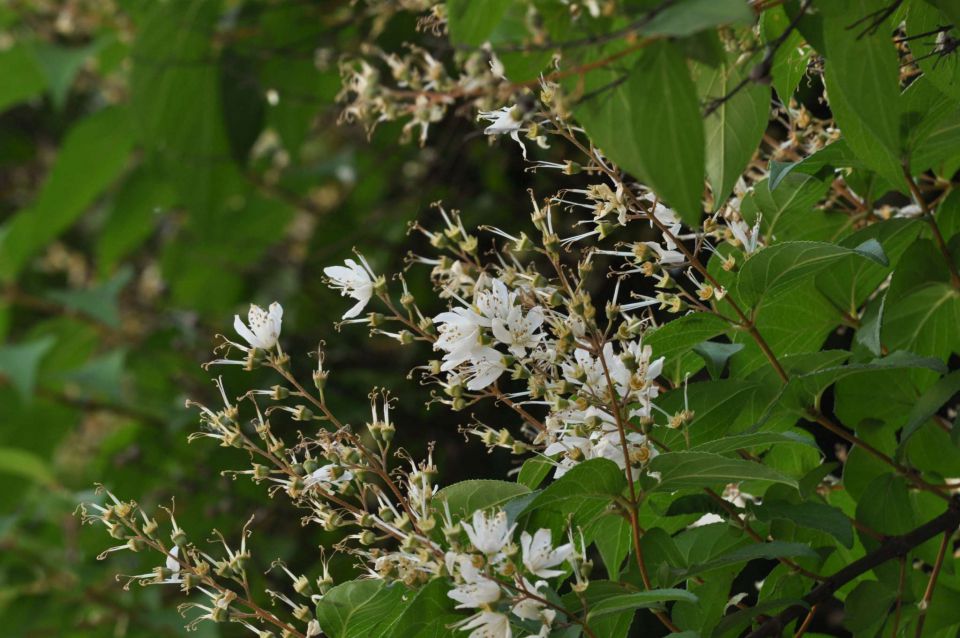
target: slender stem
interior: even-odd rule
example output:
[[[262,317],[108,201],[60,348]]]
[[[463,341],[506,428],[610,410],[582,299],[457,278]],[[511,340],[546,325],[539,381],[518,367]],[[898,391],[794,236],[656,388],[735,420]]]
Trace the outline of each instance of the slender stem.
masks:
[[[932,571],[925,591],[919,607],[919,613],[916,631],[916,638],[921,638],[926,616],[936,585],[938,577],[942,567],[947,549],[954,530],[947,530],[944,533]]]
[[[950,273],[951,284],[954,289],[960,290],[960,273],[947,246],[934,216],[933,212],[924,197],[917,184],[910,173],[909,169],[905,167],[904,172],[907,183],[916,202],[921,208],[923,212],[925,220],[930,227],[936,244],[938,249],[945,261]]]
[[[796,633],[794,634],[794,638],[801,638],[806,631],[809,627],[816,613],[817,605],[812,605],[808,613],[803,622]]]

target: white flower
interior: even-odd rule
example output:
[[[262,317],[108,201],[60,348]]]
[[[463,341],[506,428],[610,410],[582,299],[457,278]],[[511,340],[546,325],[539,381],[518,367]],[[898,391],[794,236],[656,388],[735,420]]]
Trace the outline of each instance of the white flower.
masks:
[[[511,353],[517,357],[523,357],[526,353],[527,348],[534,348],[542,338],[543,334],[537,331],[544,322],[543,310],[538,306],[533,308],[524,316],[521,306],[512,306],[504,319],[497,318],[492,321],[492,331],[496,339],[501,343],[507,346]]]
[[[473,391],[482,390],[494,382],[507,370],[503,362],[503,355],[495,349],[487,346],[479,349],[471,354],[464,372],[468,378],[467,389]]]
[[[179,553],[179,546],[174,545],[168,553],[166,559],[165,567],[169,570],[173,572],[174,575],[178,574],[181,568],[181,565],[178,559]]]
[[[451,370],[464,361],[470,358],[480,347],[480,339],[481,327],[490,326],[490,321],[470,309],[460,307],[440,314],[432,319],[437,326],[438,338],[434,344],[434,349],[445,351],[443,371]]]
[[[524,597],[515,604],[510,610],[521,619],[541,622],[541,628],[537,636],[544,638],[549,636],[551,626],[556,617],[556,612],[551,609],[545,609],[544,603],[529,597]],[[546,586],[546,581],[538,581],[535,585],[530,583],[526,578],[523,578],[523,584],[526,591],[532,594],[537,594],[540,588]]]
[[[516,293],[511,293],[505,284],[500,279],[492,279],[489,289],[480,290],[476,293],[474,302],[482,315],[490,320],[500,319],[505,321],[516,300]]]
[[[520,145],[524,159],[528,158],[527,157],[525,144],[520,140],[519,135],[523,122],[523,116],[518,106],[506,107],[493,111],[482,111],[478,113],[478,118],[492,123],[483,130],[486,135],[508,135]]]
[[[511,638],[512,634],[508,617],[503,614],[494,612],[484,611],[470,618],[457,626],[463,631],[472,630],[468,638]]]
[[[267,311],[257,305],[251,304],[248,316],[249,327],[242,321],[239,315],[235,315],[234,326],[237,333],[253,348],[268,350],[274,347],[277,343],[281,330],[283,310],[279,303],[273,302]]]
[[[348,482],[353,479],[353,474],[349,470],[345,470],[333,464],[329,464],[321,467],[304,478],[304,486],[307,488],[317,485],[326,486],[330,485],[334,486],[338,486]]]
[[[741,244],[744,252],[749,255],[756,251],[758,247],[760,236],[760,226],[761,218],[758,214],[756,222],[752,228],[747,225],[746,222],[739,220],[734,222],[730,222],[728,226],[734,236]]]
[[[374,277],[371,269],[364,259],[360,257],[362,264],[358,264],[352,259],[345,259],[346,266],[332,266],[324,268],[324,273],[329,279],[329,284],[332,288],[341,290],[341,294],[355,299],[357,303],[343,314],[342,319],[349,319],[357,316],[364,308],[372,297],[374,288]]]
[[[518,139],[516,136],[522,125],[523,120],[519,110],[516,106],[506,106],[493,111],[479,111],[478,118],[492,123],[484,129],[484,133],[488,135],[510,134],[513,139]]]
[[[457,605],[458,609],[484,606],[495,602],[500,598],[501,592],[499,584],[494,580],[486,577],[473,565],[471,556],[461,555],[456,558],[460,568],[459,573],[464,582],[449,592],[447,596],[461,604]]]
[[[550,578],[564,574],[562,570],[549,569],[565,561],[573,553],[573,546],[569,543],[553,549],[550,529],[543,528],[536,531],[533,536],[526,532],[521,533],[521,546],[524,566],[533,574],[542,578]]]
[[[516,525],[508,526],[507,515],[502,509],[495,512],[478,511],[473,514],[472,523],[463,522],[462,525],[467,534],[470,541],[477,550],[491,556],[501,551],[512,539],[512,535]]]

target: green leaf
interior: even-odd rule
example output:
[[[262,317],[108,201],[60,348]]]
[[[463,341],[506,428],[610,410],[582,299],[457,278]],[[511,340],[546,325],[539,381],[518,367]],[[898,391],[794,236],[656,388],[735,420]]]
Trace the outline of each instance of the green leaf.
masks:
[[[761,447],[768,447],[778,443],[797,444],[816,447],[816,443],[811,439],[789,432],[756,432],[727,436],[692,447],[689,451],[694,452],[709,452],[715,454],[722,454]]]
[[[140,170],[125,181],[110,206],[108,216],[97,236],[96,252],[99,262],[99,272],[104,273],[111,271],[120,260],[142,245],[154,231],[163,214],[175,203],[175,192],[169,184],[149,171]]]
[[[227,226],[220,223],[226,212],[227,201],[245,193],[246,184],[235,162],[225,121],[218,55],[214,34],[220,14],[220,0],[183,0],[173,12],[166,5],[153,3],[148,6],[139,24],[132,52],[134,63],[130,79],[130,99],[136,116],[137,132],[154,170],[169,177],[179,196],[179,203],[186,205],[192,214],[191,222],[214,233],[222,232],[238,220],[235,215]],[[189,29],[182,28],[185,20],[191,25]]]
[[[729,458],[715,453],[687,451],[689,452],[671,452],[658,455],[651,460],[649,466],[650,471],[660,473],[661,477],[654,491],[674,491],[680,489],[706,487],[748,480],[785,484],[796,487],[796,481],[759,463],[739,459]]]
[[[123,396],[123,376],[126,351],[122,349],[116,349],[104,355],[91,360],[74,370],[64,373],[62,377],[65,382],[75,386],[86,396],[101,400],[120,401]]]
[[[839,365],[830,365],[805,373],[792,375],[788,382],[771,402],[770,407],[759,421],[758,426],[773,414],[783,411],[794,411],[802,414],[806,409],[816,407],[820,396],[828,387],[845,378],[860,374],[869,374],[883,370],[896,370],[925,369],[941,372],[945,371],[943,363],[936,358],[919,356],[909,352],[897,351],[885,357],[880,357],[868,362]],[[847,352],[839,351],[845,357]]]
[[[547,477],[553,466],[548,460],[538,457],[534,457],[526,460],[521,467],[519,474],[518,472],[517,482],[531,490],[536,489],[543,481]]]
[[[807,544],[781,541],[772,541],[763,543],[753,544],[741,547],[710,560],[675,572],[674,576],[676,580],[685,580],[697,575],[719,568],[759,559],[769,560],[773,559],[795,557],[806,557],[817,558],[818,554]]]
[[[950,96],[955,100],[960,100],[960,66],[955,63],[950,55],[942,58],[937,50],[937,34],[930,35],[934,30],[955,22],[926,2],[915,2],[910,5],[906,21],[906,30],[910,51],[923,73],[923,77],[927,79],[941,91]]]
[[[375,636],[383,636],[386,629],[404,610],[407,603],[403,600],[407,590],[400,584],[387,585],[381,580],[356,580],[346,582],[330,589],[317,604],[316,617],[324,633],[331,638],[371,638]]]
[[[0,235],[0,279],[10,280],[16,275],[30,257],[71,225],[116,178],[125,166],[133,144],[128,113],[120,108],[108,108],[97,112],[71,128],[64,141],[54,164],[33,204],[15,215],[3,228],[7,231]]]
[[[843,626],[851,631],[856,632],[856,635],[870,636],[875,635],[889,617],[890,608],[897,596],[896,592],[880,582],[873,580],[869,580],[858,583],[845,600]]]
[[[816,277],[817,288],[839,308],[843,309],[852,317],[857,316],[859,307],[874,293],[877,288],[890,274],[889,262],[896,262],[921,230],[921,224],[914,220],[895,219],[871,225],[844,238],[840,244],[847,247],[854,247],[861,252],[872,252],[876,260],[866,260],[851,256],[839,261],[830,268],[818,273]]]
[[[46,78],[53,104],[57,110],[62,110],[66,103],[69,92],[80,69],[84,62],[102,48],[103,40],[95,40],[85,46],[73,47],[67,47],[49,43],[41,43],[34,46],[35,57]]]
[[[591,607],[587,617],[588,621],[610,614],[638,609],[643,609],[658,606],[662,603],[681,600],[693,603],[699,602],[697,597],[690,592],[682,589],[655,589],[652,590],[608,597],[596,603]]]
[[[45,461],[33,453],[25,450],[9,447],[0,447],[0,473],[11,474],[32,480],[37,483],[48,486],[56,486],[56,480],[50,468],[51,464]]]
[[[706,174],[713,193],[715,210],[723,206],[755,152],[766,128],[770,112],[770,86],[751,82],[729,99],[722,102],[705,120]],[[751,66],[732,57],[725,64],[715,69],[702,65],[696,67],[694,73],[699,95],[705,103],[725,97],[749,74]]]
[[[133,277],[132,269],[128,266],[118,271],[113,277],[106,281],[86,289],[54,291],[47,293],[47,297],[61,304],[68,309],[78,311],[111,327],[117,327],[119,323],[119,314],[117,306],[118,297],[120,293]]]
[[[960,322],[960,293],[948,284],[936,282],[920,286],[902,296],[893,297],[888,293],[881,330],[882,344],[889,349],[908,349],[919,354],[939,357],[945,360],[950,353],[960,351],[960,335],[955,328]]]
[[[805,45],[802,36],[796,31],[792,31],[780,45],[774,55],[771,71],[773,85],[782,104],[788,104],[807,68],[809,60],[813,53],[810,47]],[[783,8],[779,6],[763,10],[760,25],[763,38],[768,44],[779,38],[789,26],[790,20]]]
[[[0,114],[12,106],[41,94],[46,85],[42,70],[38,64],[29,47],[19,44],[0,52],[0,77],[5,78],[0,85]]]
[[[447,15],[450,38],[454,43],[472,46],[479,46],[485,43],[510,6],[511,0],[486,0],[482,2],[477,2],[470,0],[448,0],[447,5]]]
[[[788,520],[800,526],[825,532],[835,538],[847,548],[853,548],[853,527],[845,515],[839,509],[821,503],[811,502],[792,503],[765,500],[762,504],[751,509],[760,521],[770,521],[776,519]]]
[[[478,510],[500,506],[512,499],[529,493],[530,489],[524,485],[506,481],[478,479],[460,482],[444,488],[437,492],[435,496],[435,505],[442,511],[444,503],[448,505],[452,514],[459,516],[467,516]]]
[[[917,526],[916,516],[905,479],[892,473],[885,473],[875,478],[869,483],[858,501],[856,512],[856,519],[871,529],[883,534],[892,535],[902,535]]]
[[[35,385],[38,368],[42,359],[53,346],[56,340],[51,335],[28,342],[0,347],[0,372],[17,390],[24,400],[29,399],[32,395]]]
[[[456,612],[452,601],[447,595],[449,585],[445,579],[439,578],[431,581],[419,590],[412,600],[401,601],[400,609],[403,613],[381,634],[382,638],[440,638],[450,636],[452,632],[447,626],[464,618]],[[368,634],[362,638],[374,638]]]
[[[937,383],[926,391],[917,401],[910,412],[907,422],[903,427],[900,438],[901,446],[924,424],[938,412],[940,408],[954,397],[960,390],[960,371],[955,371],[940,379]]]
[[[622,517],[609,516],[600,518],[584,532],[588,537],[592,538],[603,560],[609,578],[614,580],[619,579],[621,566],[625,557],[629,554],[632,542],[632,529],[628,521]]]
[[[756,305],[766,295],[788,287],[811,276],[819,271],[832,265],[844,257],[855,255],[886,265],[885,260],[878,255],[876,246],[871,243],[863,248],[852,249],[828,243],[820,242],[799,241],[776,244],[760,251],[748,259],[739,273],[736,284],[736,291],[741,300],[748,305]]]
[[[716,379],[720,378],[725,367],[729,359],[735,354],[743,349],[744,345],[736,343],[722,343],[706,341],[694,346],[693,351],[701,357],[704,361],[711,378]]]
[[[810,175],[799,172],[788,172],[784,169],[779,173],[758,183],[745,195],[741,204],[741,212],[746,222],[753,225],[759,217],[761,230],[768,243],[806,240],[821,241],[834,239],[848,221],[846,216],[817,209],[815,205],[823,198],[828,188],[828,183]]]
[[[600,457],[583,462],[575,466],[541,492],[523,511],[520,515],[550,511],[555,512],[565,517],[572,514],[575,524],[582,525],[588,524],[605,511],[612,499],[621,495],[626,486],[624,472],[612,461]]]
[[[653,35],[678,37],[687,36],[703,30],[722,25],[749,24],[753,22],[753,13],[745,0],[684,0],[680,2],[670,3],[641,28],[639,32],[649,36]]]
[[[695,345],[724,333],[730,328],[729,322],[714,314],[694,312],[670,321],[645,334],[644,343],[651,346],[654,358],[665,357],[664,371],[667,378],[673,377],[676,383],[681,383],[686,372],[695,373],[700,367],[700,361],[696,356],[692,357],[696,363],[689,369],[683,369],[686,360],[684,356],[689,354]]]
[[[824,34],[826,45],[825,81],[831,110],[848,144],[864,162],[897,187],[907,189],[900,162],[900,128],[898,107],[899,83],[899,64],[897,54],[887,28],[882,27],[855,38],[847,26],[877,9],[869,0],[852,0],[848,3],[824,4]]]
[[[575,114],[593,141],[613,161],[646,183],[681,216],[688,225],[698,228],[701,214],[701,198],[704,188],[704,129],[696,91],[684,59],[669,42],[660,41],[647,48],[634,68],[624,77],[609,73],[594,73],[585,91],[599,93],[581,102],[575,109]]]

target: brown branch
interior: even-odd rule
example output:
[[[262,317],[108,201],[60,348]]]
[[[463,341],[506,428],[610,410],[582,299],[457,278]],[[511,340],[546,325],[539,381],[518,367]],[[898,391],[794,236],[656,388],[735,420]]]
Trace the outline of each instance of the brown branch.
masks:
[[[951,530],[944,531],[944,533],[932,571],[923,597],[919,607],[919,613],[916,631],[916,638],[921,638],[926,616],[933,594],[951,536]]]
[[[892,559],[902,557],[928,540],[940,534],[950,535],[960,524],[960,499],[955,498],[950,501],[946,512],[904,535],[892,537],[883,542],[878,549],[855,561],[837,572],[815,588],[803,598],[805,605],[793,605],[776,616],[769,619],[746,637],[748,638],[763,638],[773,636],[779,636],[788,624],[804,616],[812,606],[818,605],[830,599],[836,591],[862,574]]]

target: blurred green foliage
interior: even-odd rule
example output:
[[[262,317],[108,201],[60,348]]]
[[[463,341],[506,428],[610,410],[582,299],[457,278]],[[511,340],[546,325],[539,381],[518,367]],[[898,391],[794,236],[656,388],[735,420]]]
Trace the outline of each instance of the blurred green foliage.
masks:
[[[255,514],[257,555],[296,560],[305,569],[319,560],[317,532],[304,532],[295,516],[275,514],[260,488],[219,475],[225,450],[185,443],[195,417],[183,400],[214,395],[198,364],[211,358],[212,340],[249,301],[285,304],[285,333],[326,339],[339,413],[360,420],[367,410],[366,394],[374,384],[412,385],[401,376],[413,356],[354,331],[340,335],[331,330],[342,304],[320,282],[321,269],[359,247],[383,270],[400,270],[407,224],[455,188],[457,202],[470,202],[470,214],[494,220],[510,215],[509,202],[526,197],[524,183],[505,183],[502,163],[519,161],[515,154],[465,144],[455,121],[440,125],[431,151],[396,144],[400,127],[385,125],[370,142],[358,128],[337,126],[338,58],[371,37],[396,49],[412,27],[410,16],[368,20],[347,2],[315,1],[120,0],[99,2],[14,1],[0,4],[0,399],[0,479],[0,622],[5,636],[163,636],[183,633],[170,592],[119,588],[112,574],[143,571],[135,556],[97,563],[106,540],[100,531],[81,528],[74,511],[100,479],[118,493],[155,506],[176,498],[176,517],[183,528],[237,534],[231,523]],[[451,419],[434,413],[428,425],[410,418],[423,412],[416,396],[401,405],[417,438],[404,443],[416,449]],[[474,476],[493,471],[478,459],[460,459],[449,465]],[[288,347],[308,351],[318,343],[292,341]],[[441,457],[464,453],[448,447],[437,451]]]

